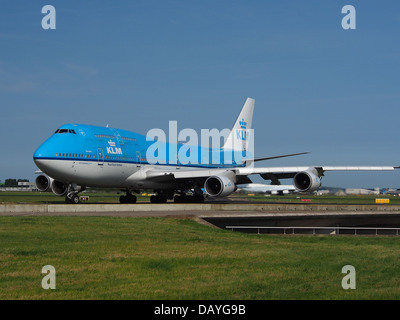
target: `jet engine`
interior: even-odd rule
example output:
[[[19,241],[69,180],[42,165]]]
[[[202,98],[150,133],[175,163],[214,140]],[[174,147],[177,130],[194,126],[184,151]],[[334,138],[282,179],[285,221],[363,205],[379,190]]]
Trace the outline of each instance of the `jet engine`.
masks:
[[[58,196],[63,196],[67,194],[68,190],[68,184],[66,184],[60,181],[54,180],[51,185],[51,188],[54,194]]]
[[[321,182],[316,169],[314,168],[310,168],[305,171],[301,172],[299,172],[294,176],[293,180],[293,184],[297,191],[302,192],[311,192],[315,191],[321,186]]]
[[[222,197],[227,196],[233,192],[237,189],[235,183],[228,177],[224,175],[219,175],[221,176],[212,176],[206,179],[205,183],[204,184],[204,188],[208,195],[215,197],[221,196]]]
[[[42,192],[48,192],[52,191],[51,188],[51,184],[52,186],[53,179],[47,176],[48,175],[41,174],[36,178],[35,183],[38,190]]]

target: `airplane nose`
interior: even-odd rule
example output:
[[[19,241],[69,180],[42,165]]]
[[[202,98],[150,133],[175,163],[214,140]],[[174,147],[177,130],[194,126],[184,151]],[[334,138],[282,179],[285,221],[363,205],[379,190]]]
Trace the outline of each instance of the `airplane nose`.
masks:
[[[50,138],[41,145],[36,149],[33,155],[33,160],[36,165],[42,172],[51,177],[55,179],[60,176],[60,170],[59,165],[56,160],[54,162],[55,156],[55,152],[54,154],[55,147],[57,143],[53,138]]]
[[[36,149],[33,156],[34,160],[39,159],[39,160],[45,158],[49,156],[49,153],[48,148],[47,148],[45,143],[40,146],[40,147]]]
[[[47,142],[45,142],[40,146],[38,147],[34,153],[33,158],[33,160],[38,168],[43,171],[45,171],[47,168],[46,163],[48,162],[45,160],[49,159],[50,155],[50,153]]]

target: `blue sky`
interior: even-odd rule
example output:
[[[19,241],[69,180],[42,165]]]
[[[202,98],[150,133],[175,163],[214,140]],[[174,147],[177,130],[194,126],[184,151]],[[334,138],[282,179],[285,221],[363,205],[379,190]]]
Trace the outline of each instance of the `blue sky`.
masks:
[[[144,133],[153,128],[168,129],[168,120],[178,120],[178,129],[226,128],[231,127],[247,96],[256,99],[254,122],[256,157],[308,151],[310,155],[264,162],[264,166],[299,165],[400,165],[399,134],[398,126],[400,113],[400,41],[400,3],[396,1],[309,1],[233,1],[206,0],[122,1],[17,1],[3,0],[0,4],[0,93],[2,150],[0,160],[0,178],[34,178],[35,165],[32,160],[33,151],[61,125],[67,123],[80,123],[109,126]],[[327,186],[370,187],[381,186],[400,187],[400,173],[335,173],[325,176],[322,183]],[[357,30],[343,30],[341,8],[349,3],[356,8]],[[41,28],[42,6],[52,4],[56,10],[56,30],[45,30]]]

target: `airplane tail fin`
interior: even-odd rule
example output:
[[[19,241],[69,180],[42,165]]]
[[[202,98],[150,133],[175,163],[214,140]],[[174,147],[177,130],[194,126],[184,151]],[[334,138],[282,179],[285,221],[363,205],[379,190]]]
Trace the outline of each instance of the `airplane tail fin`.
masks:
[[[255,100],[251,98],[247,98],[247,99],[231,131],[228,136],[222,149],[238,151],[243,151],[243,149],[246,149],[244,143],[250,139],[249,134],[251,130],[254,108]]]

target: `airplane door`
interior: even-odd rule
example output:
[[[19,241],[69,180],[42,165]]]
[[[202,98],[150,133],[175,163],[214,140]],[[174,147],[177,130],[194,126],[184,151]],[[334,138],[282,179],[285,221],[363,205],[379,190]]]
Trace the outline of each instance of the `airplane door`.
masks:
[[[124,142],[121,136],[117,130],[112,128],[111,129],[112,131],[116,137],[118,142],[120,146],[124,145]]]
[[[104,164],[104,155],[103,150],[102,148],[98,148],[98,164],[99,166],[103,166]]]
[[[141,162],[141,155],[140,151],[136,151],[136,155],[137,161],[138,166],[140,166]]]

